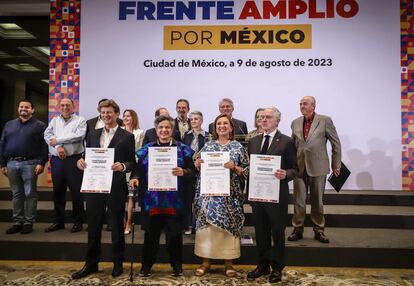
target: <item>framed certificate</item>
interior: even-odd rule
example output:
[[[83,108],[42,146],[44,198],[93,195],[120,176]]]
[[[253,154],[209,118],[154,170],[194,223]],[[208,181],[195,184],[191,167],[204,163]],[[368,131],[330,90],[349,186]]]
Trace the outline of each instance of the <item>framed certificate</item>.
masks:
[[[172,174],[173,168],[177,167],[177,147],[173,146],[169,146],[165,147],[149,147],[149,154],[148,177],[148,191],[177,191],[177,177]]]
[[[111,168],[114,163],[114,148],[86,148],[85,155],[85,162],[87,167],[84,171],[81,189],[81,193],[111,193],[111,188],[113,175],[113,171]]]
[[[267,155],[251,154],[250,159],[249,191],[248,201],[253,201],[279,203],[280,185],[280,180],[275,177],[275,173],[277,169],[280,169],[281,160],[280,156]]]
[[[200,195],[205,196],[230,196],[230,170],[223,165],[230,160],[229,152],[201,152],[201,158],[203,162],[201,165],[200,176]]]

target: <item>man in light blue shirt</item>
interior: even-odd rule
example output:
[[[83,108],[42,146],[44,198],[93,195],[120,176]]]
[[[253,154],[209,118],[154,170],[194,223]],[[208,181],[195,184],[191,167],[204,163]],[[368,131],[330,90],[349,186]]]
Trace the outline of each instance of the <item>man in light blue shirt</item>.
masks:
[[[52,232],[60,229],[64,229],[64,225],[66,197],[66,190],[68,186],[71,192],[72,204],[72,214],[74,222],[71,232],[78,232],[82,230],[82,225],[84,217],[84,211],[83,200],[80,192],[82,180],[82,172],[77,168],[76,164],[77,160],[81,158],[84,151],[83,141],[86,133],[86,121],[84,118],[74,114],[74,101],[68,98],[63,98],[59,104],[61,114],[53,118],[50,122],[44,134],[44,138],[49,147],[49,151],[52,156],[50,161],[51,165],[53,189],[54,207],[54,223],[44,230],[47,232]]]

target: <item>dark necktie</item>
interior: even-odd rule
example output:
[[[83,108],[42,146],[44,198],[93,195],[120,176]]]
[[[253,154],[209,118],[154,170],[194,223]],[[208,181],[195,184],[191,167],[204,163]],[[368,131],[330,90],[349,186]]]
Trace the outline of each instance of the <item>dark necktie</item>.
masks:
[[[264,143],[260,152],[260,154],[266,154],[268,150],[269,144],[270,135],[265,135],[265,139]]]

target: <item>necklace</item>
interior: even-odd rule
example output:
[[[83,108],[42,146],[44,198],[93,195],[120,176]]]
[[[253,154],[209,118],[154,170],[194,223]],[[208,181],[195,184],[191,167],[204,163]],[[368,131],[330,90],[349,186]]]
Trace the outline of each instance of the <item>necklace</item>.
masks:
[[[230,142],[230,140],[227,140],[225,144],[221,144],[218,140],[219,148],[220,146],[220,150],[223,150],[225,146],[229,144]]]

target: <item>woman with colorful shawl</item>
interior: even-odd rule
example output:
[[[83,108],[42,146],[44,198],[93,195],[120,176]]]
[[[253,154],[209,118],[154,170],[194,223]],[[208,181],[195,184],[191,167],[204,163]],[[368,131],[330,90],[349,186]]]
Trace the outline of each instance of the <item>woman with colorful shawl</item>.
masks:
[[[139,200],[141,208],[141,225],[144,231],[144,243],[142,253],[142,267],[140,271],[140,276],[146,277],[151,275],[151,269],[156,260],[157,254],[159,247],[160,236],[163,229],[165,230],[167,251],[168,251],[173,272],[172,276],[180,276],[183,274],[182,265],[182,258],[183,240],[182,233],[185,226],[184,222],[188,211],[184,208],[190,204],[186,201],[192,198],[191,193],[193,187],[189,185],[195,173],[194,165],[192,157],[194,152],[187,146],[180,142],[173,139],[174,122],[172,118],[168,116],[158,116],[154,122],[158,140],[147,144],[137,151],[138,163],[131,176],[130,185],[135,186],[139,185]],[[148,190],[149,149],[155,147],[177,147],[177,167],[171,170],[173,175],[177,176],[178,184],[178,189],[173,191],[160,191]]]

